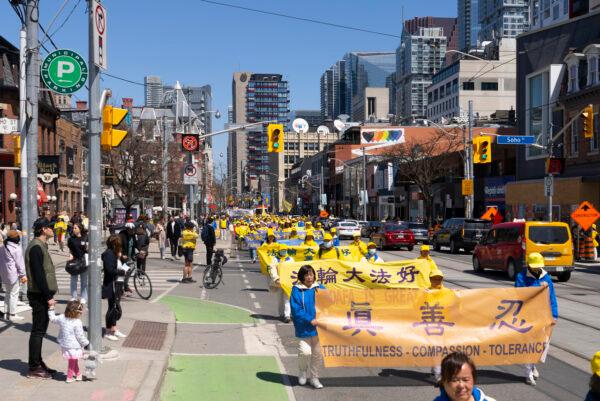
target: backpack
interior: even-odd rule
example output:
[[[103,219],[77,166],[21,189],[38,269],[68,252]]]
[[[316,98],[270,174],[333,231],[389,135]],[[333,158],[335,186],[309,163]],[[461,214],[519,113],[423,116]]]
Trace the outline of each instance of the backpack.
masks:
[[[201,239],[205,244],[209,239],[209,232],[208,234],[209,226],[207,225],[205,225],[202,230],[201,233]]]

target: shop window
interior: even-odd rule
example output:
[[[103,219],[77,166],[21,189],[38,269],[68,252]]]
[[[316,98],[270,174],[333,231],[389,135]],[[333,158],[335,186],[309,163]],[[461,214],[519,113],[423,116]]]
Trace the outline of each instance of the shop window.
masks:
[[[468,81],[462,82],[463,90],[467,90],[472,91],[475,89],[475,85],[474,82]]]
[[[580,132],[582,127],[581,120],[575,120],[571,127],[569,139],[569,157],[577,157],[579,153],[579,140]]]

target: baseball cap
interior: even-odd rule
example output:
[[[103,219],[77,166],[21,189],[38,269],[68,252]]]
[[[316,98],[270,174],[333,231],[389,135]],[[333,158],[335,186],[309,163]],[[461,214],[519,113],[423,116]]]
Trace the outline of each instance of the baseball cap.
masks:
[[[529,254],[527,258],[527,265],[532,268],[543,268],[544,266],[544,259],[543,257],[540,253],[534,252],[530,254]]]
[[[420,251],[430,251],[430,246],[428,245],[422,245],[420,249]]]
[[[53,230],[54,224],[45,218],[38,218],[33,224],[33,230],[39,230],[45,228],[52,228]]]

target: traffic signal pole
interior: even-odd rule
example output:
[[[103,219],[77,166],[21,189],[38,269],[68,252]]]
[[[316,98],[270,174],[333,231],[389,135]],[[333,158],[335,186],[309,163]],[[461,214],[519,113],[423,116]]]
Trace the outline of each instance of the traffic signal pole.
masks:
[[[468,100],[468,140],[466,141],[465,152],[465,178],[473,182],[473,192],[469,195],[465,196],[465,218],[473,218],[474,196],[474,192],[475,188],[474,179],[473,150],[472,143],[473,145],[473,104],[472,100]]]
[[[29,211],[26,202],[29,198],[28,194],[29,190],[28,184],[27,145],[27,135],[28,131],[27,118],[27,81],[26,77],[27,69],[27,40],[26,25],[23,25],[20,30],[20,55],[19,78],[19,99],[20,97],[19,110],[20,138],[21,150],[20,158],[21,162],[20,180],[21,188],[20,201],[21,199],[21,228],[23,233],[22,242],[23,252],[27,248],[29,241],[29,230],[33,223],[28,219]]]

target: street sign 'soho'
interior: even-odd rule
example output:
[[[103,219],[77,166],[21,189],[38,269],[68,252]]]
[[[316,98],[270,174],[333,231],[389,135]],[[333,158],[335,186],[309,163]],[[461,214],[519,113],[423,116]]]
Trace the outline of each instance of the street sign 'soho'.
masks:
[[[41,75],[44,83],[51,91],[61,94],[68,94],[76,92],[84,86],[88,76],[88,68],[83,58],[75,52],[67,49],[59,49],[49,54],[44,60],[41,66]]]

